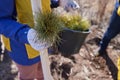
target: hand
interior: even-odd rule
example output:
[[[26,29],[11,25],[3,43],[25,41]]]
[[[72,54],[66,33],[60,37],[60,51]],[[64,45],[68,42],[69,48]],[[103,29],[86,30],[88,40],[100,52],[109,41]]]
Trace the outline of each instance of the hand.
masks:
[[[29,43],[32,47],[33,48],[38,51],[40,51],[44,49],[46,49],[51,45],[47,43],[48,42],[42,41],[39,39],[38,40],[37,33],[34,29],[30,29],[28,32],[27,37]]]
[[[80,7],[76,1],[72,0],[60,0],[60,6],[62,7],[67,11],[71,10],[71,9],[75,10],[79,8],[80,8]]]
[[[51,74],[49,66],[50,66],[49,63],[49,59],[47,51],[47,49],[50,45],[46,42],[45,41],[41,41],[39,38],[38,40],[37,33],[34,29],[30,29],[28,32],[27,36],[29,44],[36,50],[39,51],[41,56],[40,55],[42,66],[44,78],[46,80],[54,80]]]

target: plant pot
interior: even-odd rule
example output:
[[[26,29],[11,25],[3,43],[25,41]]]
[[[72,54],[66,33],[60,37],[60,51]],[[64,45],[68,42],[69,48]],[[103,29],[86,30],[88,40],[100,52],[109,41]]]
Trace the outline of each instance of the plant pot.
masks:
[[[90,32],[90,31],[83,32],[79,31],[72,30],[68,29],[64,29],[60,34],[61,41],[58,45],[58,51],[61,52],[62,55],[64,56],[68,56],[79,52],[79,51],[87,36]]]

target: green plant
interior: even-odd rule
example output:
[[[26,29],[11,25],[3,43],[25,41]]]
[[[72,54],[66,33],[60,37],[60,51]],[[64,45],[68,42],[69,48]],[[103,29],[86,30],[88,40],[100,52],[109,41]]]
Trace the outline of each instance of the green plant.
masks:
[[[86,19],[81,17],[80,15],[76,15],[66,14],[66,15],[61,17],[61,19],[64,23],[66,27],[73,30],[84,31],[88,31],[90,26],[90,22]]]
[[[39,12],[38,14],[37,12],[37,17],[36,21],[35,30],[36,30],[38,34],[38,38],[43,41],[45,41],[51,44],[55,42],[59,42],[60,41],[59,32],[62,31],[63,27],[62,29],[63,25],[63,24],[59,16],[56,14],[52,12],[46,13],[42,14],[44,13]]]

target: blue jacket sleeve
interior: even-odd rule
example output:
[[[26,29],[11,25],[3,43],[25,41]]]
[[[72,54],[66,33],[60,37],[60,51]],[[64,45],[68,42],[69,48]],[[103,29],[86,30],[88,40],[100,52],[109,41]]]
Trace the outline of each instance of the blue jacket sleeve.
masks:
[[[7,37],[11,39],[16,40],[23,43],[28,43],[27,38],[27,33],[30,28],[29,26],[19,23],[15,20],[15,15],[16,17],[15,11],[16,13],[15,8],[15,3],[14,5],[15,1],[16,0],[0,0],[0,34],[2,34]]]

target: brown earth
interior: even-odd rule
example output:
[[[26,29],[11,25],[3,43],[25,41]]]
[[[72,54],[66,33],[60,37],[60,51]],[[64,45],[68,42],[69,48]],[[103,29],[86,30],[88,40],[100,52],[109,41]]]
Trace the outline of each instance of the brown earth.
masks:
[[[112,11],[114,7],[115,0],[75,0],[79,2],[80,6],[79,12],[83,17],[87,17],[91,22],[91,26],[90,28],[91,32],[86,39],[86,40],[81,49],[80,48],[80,52],[71,56],[67,57],[61,56],[61,54],[53,54],[49,55],[50,60],[51,64],[51,71],[53,76],[55,80],[117,80],[117,59],[119,58],[120,54],[120,42],[119,35],[110,42],[108,49],[107,48],[108,53],[103,56],[99,57],[95,57],[94,58],[93,53],[95,53],[98,47],[99,42],[101,39],[108,25],[109,20],[112,13]],[[2,59],[2,55],[1,54],[0,71],[0,80],[18,80],[17,77],[17,69],[15,65],[7,55],[5,55]]]

